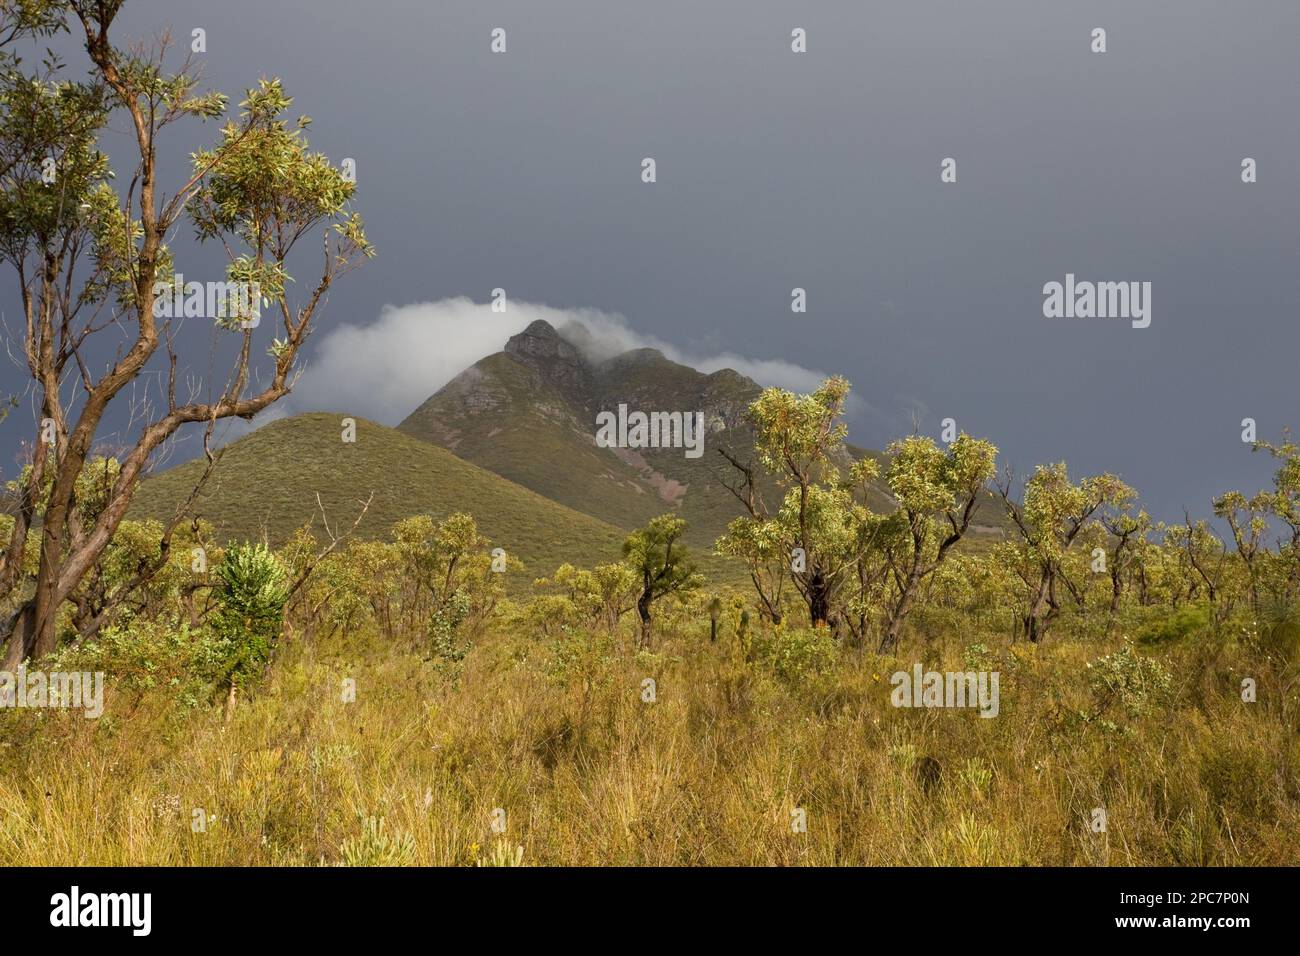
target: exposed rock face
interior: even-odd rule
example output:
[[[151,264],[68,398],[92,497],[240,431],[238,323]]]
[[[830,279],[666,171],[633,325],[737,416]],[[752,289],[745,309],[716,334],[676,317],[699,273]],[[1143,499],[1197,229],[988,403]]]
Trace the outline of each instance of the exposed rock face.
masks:
[[[502,352],[484,358],[424,402],[398,428],[408,434],[449,447],[460,456],[543,495],[622,528],[633,528],[670,509],[688,519],[692,546],[710,547],[740,507],[714,474],[730,466],[713,449],[727,441],[743,451],[753,439],[730,430],[743,423],[744,408],[761,392],[757,383],[729,370],[707,374],[673,361],[655,348],[639,348],[618,352],[616,343],[597,339],[577,321],[558,329],[539,319],[508,340]],[[618,409],[621,404],[639,412],[703,413],[708,441],[701,458],[687,458],[683,447],[607,448],[596,445],[597,414]]]
[[[549,323],[540,319],[534,321],[523,331],[511,337],[504,347],[504,352],[530,367],[546,382],[557,387],[570,394],[575,394],[585,389],[589,381],[588,366],[578,349],[561,337]]]
[[[577,322],[567,325],[562,333],[540,318],[507,341],[503,353],[528,368],[540,381],[557,389],[572,404],[575,417],[584,427],[597,411],[616,408],[620,401],[643,410],[703,411],[709,423],[722,422],[733,428],[743,420],[745,409],[759,391],[757,384],[729,369],[706,375],[671,361],[658,349],[645,347],[633,349],[604,358],[591,350],[591,334]],[[453,391],[456,379],[444,391]]]
[[[568,417],[575,429],[589,438],[595,414],[617,408],[621,402],[641,411],[703,412],[710,432],[743,426],[746,407],[760,392],[758,384],[728,368],[707,374],[669,360],[658,348],[636,348],[603,358],[589,332],[577,322],[565,327],[563,334],[540,318],[507,341],[502,353],[486,358],[459,375],[428,400],[401,427],[415,434],[426,428],[440,434],[422,436],[442,440],[474,427],[472,420],[486,413],[531,411],[556,421]],[[500,378],[501,361],[514,370],[518,385],[513,393]]]

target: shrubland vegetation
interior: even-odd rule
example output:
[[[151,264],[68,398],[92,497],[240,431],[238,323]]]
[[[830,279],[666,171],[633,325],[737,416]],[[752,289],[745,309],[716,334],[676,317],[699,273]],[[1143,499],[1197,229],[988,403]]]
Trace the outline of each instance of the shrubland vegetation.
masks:
[[[713,587],[680,546],[681,520],[664,515],[585,568],[567,562],[512,597],[503,582],[526,572],[511,559],[494,571],[493,547],[468,514],[400,519],[384,540],[321,539],[306,525],[274,551],[263,544],[216,545],[202,521],[179,528],[157,573],[134,585],[135,568],[158,562],[156,522],[124,522],[84,600],[64,607],[60,648],[40,667],[105,671],[111,680],[105,715],[94,722],[68,710],[0,710],[0,861],[37,863],[314,864],[1283,864],[1297,860],[1297,689],[1300,685],[1300,616],[1294,611],[1297,557],[1291,546],[1218,539],[1208,523],[1161,526],[1136,510],[1135,494],[1111,475],[1071,479],[1063,464],[1037,469],[1017,496],[1002,484],[1020,536],[983,549],[960,544],[965,505],[992,475],[994,448],[963,436],[946,449],[916,436],[894,445],[885,468],[898,508],[878,515],[854,499],[860,472],[841,476],[814,448],[836,438],[846,384],[836,380],[809,396],[767,391],[755,406],[755,468],[789,461],[781,503],[747,510],[717,547],[748,562],[750,587]],[[1002,702],[993,720],[971,710],[894,708],[889,675],[917,664],[936,671],[998,671]],[[1247,502],[1237,520],[1273,527],[1294,501],[1292,449],[1283,444],[1275,487]],[[133,589],[95,631],[83,634],[76,622],[125,586]]]
[[[223,116],[225,98],[199,91],[191,72],[164,72],[161,53],[124,53],[107,36],[120,2],[0,2],[4,258],[22,279],[26,355],[40,428],[0,513],[0,630],[9,664],[47,672],[103,671],[109,684],[102,717],[54,707],[0,707],[0,864],[1283,864],[1299,860],[1300,453],[1290,440],[1257,446],[1279,463],[1271,488],[1215,499],[1212,518],[1156,523],[1116,475],[1071,475],[1064,462],[1040,466],[1022,484],[998,473],[997,450],[984,439],[904,437],[878,459],[844,453],[846,381],[835,377],[807,396],[768,388],[748,406],[753,448],[725,454],[737,515],[708,555],[687,551],[683,516],[665,513],[626,535],[503,482],[474,484],[451,510],[392,495],[342,509],[304,486],[273,487],[282,526],[256,540],[226,541],[202,515],[206,477],[223,466],[216,451],[171,479],[188,485],[169,514],[128,513],[146,466],[179,429],[254,415],[290,390],[298,350],[329,285],[371,253],[344,178],[308,146],[278,81],[259,83],[169,200],[156,192],[154,136],[175,121]],[[249,328],[227,322],[234,359],[206,396],[178,394],[173,330],[153,314],[154,281],[173,267],[164,240],[186,216],[198,235],[230,250],[229,278],[258,280],[279,318],[263,376],[256,376]],[[997,717],[967,709],[893,707],[890,677],[919,663],[925,670],[999,673]],[[70,28],[85,36],[90,79],[71,83],[54,63],[24,75],[7,42]],[[131,445],[111,453],[95,444],[109,407],[151,368],[166,389],[141,406]],[[460,474],[452,457],[403,438],[388,461],[396,486],[418,489],[424,475]],[[329,227],[324,268],[299,302],[287,294],[291,247],[315,229]],[[110,115],[124,119],[139,156],[131,175],[116,180],[95,144]],[[485,534],[504,507],[542,515],[524,544]],[[992,499],[1006,512],[1009,534],[991,546],[973,541],[974,514]],[[82,347],[94,335],[129,330],[109,369],[97,379]],[[389,529],[378,539],[352,535],[353,510]],[[42,177],[47,153],[56,155],[57,191]]]

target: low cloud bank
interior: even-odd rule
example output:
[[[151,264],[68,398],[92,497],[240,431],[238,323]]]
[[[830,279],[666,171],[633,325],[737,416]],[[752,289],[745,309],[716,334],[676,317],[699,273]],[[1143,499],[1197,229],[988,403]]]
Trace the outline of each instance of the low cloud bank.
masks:
[[[493,312],[488,304],[462,297],[383,308],[371,325],[342,325],[323,334],[291,395],[255,420],[257,426],[285,415],[317,410],[346,412],[394,426],[454,376],[478,360],[502,349],[507,339],[541,318],[563,333],[569,323],[580,323],[590,334],[581,342],[583,350],[597,361],[634,348],[658,348],[671,360],[709,372],[730,367],[764,385],[773,385],[807,393],[827,376],[784,360],[753,359],[730,352],[713,355],[693,355],[659,339],[633,330],[623,316],[592,309],[559,309],[544,305],[511,300],[505,313]]]

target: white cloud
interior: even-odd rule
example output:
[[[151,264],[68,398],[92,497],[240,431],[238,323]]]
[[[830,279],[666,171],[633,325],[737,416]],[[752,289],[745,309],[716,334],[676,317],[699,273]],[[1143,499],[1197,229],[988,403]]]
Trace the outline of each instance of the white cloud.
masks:
[[[716,356],[698,359],[683,358],[677,360],[706,372],[711,372],[726,368],[731,368],[761,384],[777,386],[794,391],[806,393],[814,390],[829,376],[819,371],[811,370],[783,360],[751,359],[728,352]]]
[[[657,338],[634,331],[621,315],[590,309],[559,309],[510,299],[506,313],[492,312],[490,305],[459,297],[383,308],[375,322],[365,326],[346,324],[321,335],[299,381],[274,417],[308,411],[342,411],[394,426],[451,378],[480,359],[501,350],[508,338],[539,318],[562,330],[569,322],[579,322],[591,333],[583,348],[597,360],[634,348],[657,348],[674,361],[708,372],[730,367],[762,384],[809,392],[827,376],[781,359],[752,359],[729,352],[711,356],[691,355]],[[255,420],[259,426],[273,419],[269,411]]]
[[[442,385],[475,361],[502,348],[506,340],[536,318],[566,318],[568,313],[512,302],[507,313],[494,313],[488,305],[461,298],[399,306],[385,305],[372,325],[345,324],[324,333],[289,399],[294,410],[344,411],[390,425],[396,424]]]

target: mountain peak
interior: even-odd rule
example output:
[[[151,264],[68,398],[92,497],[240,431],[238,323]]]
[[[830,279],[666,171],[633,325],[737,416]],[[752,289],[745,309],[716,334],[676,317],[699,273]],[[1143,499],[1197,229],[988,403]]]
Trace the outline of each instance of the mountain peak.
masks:
[[[666,360],[666,356],[660,349],[649,347],[640,347],[623,352],[615,359],[625,363],[651,363]]]
[[[541,373],[544,378],[552,383],[570,386],[578,384],[585,380],[586,365],[578,349],[563,338],[549,322],[537,318],[521,332],[509,338],[504,349],[505,353]]]
[[[551,324],[544,320],[539,319],[533,321],[521,332],[509,338],[503,351],[523,358],[556,359],[575,364],[581,364],[581,357],[577,349],[563,338]]]
[[[549,337],[558,337],[558,332],[550,323],[543,319],[534,319],[520,335],[531,335]]]

